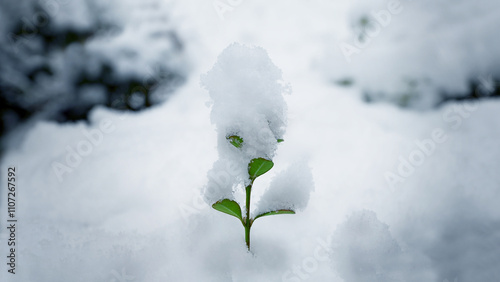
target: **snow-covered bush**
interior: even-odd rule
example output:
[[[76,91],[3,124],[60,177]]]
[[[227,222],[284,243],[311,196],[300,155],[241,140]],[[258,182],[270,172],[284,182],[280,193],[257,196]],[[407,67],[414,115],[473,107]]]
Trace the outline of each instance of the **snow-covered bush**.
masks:
[[[250,229],[255,219],[264,216],[278,214],[293,214],[307,205],[309,193],[313,186],[311,173],[305,165],[294,165],[289,170],[278,175],[262,198],[256,215],[252,218],[250,214],[250,206],[251,192],[256,179],[271,169],[275,165],[272,161],[279,143],[284,141],[283,136],[285,132],[287,110],[283,95],[288,89],[282,80],[281,70],[274,65],[263,48],[249,47],[237,44],[232,44],[224,50],[211,70],[202,77],[202,83],[209,92],[213,102],[211,120],[216,125],[218,133],[218,149],[219,157],[208,174],[209,180],[204,192],[205,199],[214,209],[237,217],[245,228],[246,247],[250,248]],[[242,214],[241,208],[233,194],[244,187],[246,194],[246,213]]]
[[[0,134],[10,130],[24,120],[33,117],[63,121],[86,118],[88,112],[93,106],[98,104],[120,109],[139,110],[161,102],[173,87],[178,86],[184,79],[187,72],[182,43],[171,20],[165,17],[169,14],[165,2],[155,0],[138,2],[134,1],[107,1],[28,0],[24,1],[1,1],[0,6],[0,97]]]
[[[330,79],[341,82],[349,81],[359,87],[364,92],[363,98],[368,101],[387,101],[405,107],[427,109],[455,99],[469,99],[493,96],[500,96],[500,40],[498,35],[500,1],[482,0],[472,2],[467,0],[449,1],[369,0],[353,1],[350,11],[350,24],[352,32],[329,45],[325,62],[325,69]]]

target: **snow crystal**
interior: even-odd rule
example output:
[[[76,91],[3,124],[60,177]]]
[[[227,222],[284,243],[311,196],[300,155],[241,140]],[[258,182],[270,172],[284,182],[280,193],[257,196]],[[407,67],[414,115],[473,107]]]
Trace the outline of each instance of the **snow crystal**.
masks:
[[[283,209],[290,209],[295,211],[302,210],[306,207],[309,200],[309,193],[314,190],[313,178],[309,167],[302,163],[295,163],[286,170],[278,174],[272,181],[270,186],[262,196],[257,208],[256,214],[261,214],[267,212]]]
[[[248,163],[255,158],[273,159],[278,144],[277,140],[282,139],[285,132],[286,120],[286,105],[282,95],[285,90],[282,81],[281,70],[274,65],[265,50],[259,47],[249,47],[234,43],[226,48],[218,58],[217,62],[209,72],[201,78],[203,86],[208,90],[213,102],[211,116],[211,120],[216,126],[218,134],[218,146],[219,160],[209,173],[209,183],[205,190],[205,197],[209,204],[228,196],[228,192],[232,190],[234,184],[240,183],[249,184],[249,176],[247,171]],[[240,148],[234,146],[226,139],[231,136],[239,136],[244,142]]]

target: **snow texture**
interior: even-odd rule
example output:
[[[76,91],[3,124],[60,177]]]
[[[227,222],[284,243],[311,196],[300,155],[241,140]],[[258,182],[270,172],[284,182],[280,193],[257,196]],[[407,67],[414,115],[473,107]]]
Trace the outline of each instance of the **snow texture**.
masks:
[[[314,190],[314,184],[312,175],[309,167],[302,163],[296,163],[291,165],[288,169],[277,174],[273,179],[269,187],[260,199],[255,214],[261,214],[267,212],[283,209],[290,209],[294,211],[298,211],[302,210],[306,207],[310,197],[310,192]]]
[[[341,225],[337,229],[333,237],[332,255],[335,266],[339,271],[340,275],[347,281],[374,281],[378,282],[387,281],[393,281],[390,274],[401,253],[401,249],[397,243],[392,237],[387,226],[378,220],[374,212],[362,211],[353,214]]]

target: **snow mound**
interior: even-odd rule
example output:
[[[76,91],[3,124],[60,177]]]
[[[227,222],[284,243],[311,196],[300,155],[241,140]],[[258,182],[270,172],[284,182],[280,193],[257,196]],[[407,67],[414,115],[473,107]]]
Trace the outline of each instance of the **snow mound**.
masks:
[[[266,191],[261,198],[257,208],[256,213],[259,214],[282,209],[290,209],[295,211],[302,210],[307,206],[309,200],[310,192],[314,190],[313,178],[310,169],[307,165],[301,163],[297,163],[290,166],[287,170],[283,171],[273,178],[270,186]]]

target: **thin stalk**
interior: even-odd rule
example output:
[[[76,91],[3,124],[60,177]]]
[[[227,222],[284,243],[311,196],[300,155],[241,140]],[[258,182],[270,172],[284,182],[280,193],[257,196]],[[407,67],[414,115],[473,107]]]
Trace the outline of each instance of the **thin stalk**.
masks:
[[[246,219],[244,227],[245,227],[245,240],[248,250],[250,250],[250,234],[251,222],[252,224],[250,217],[250,206],[251,190],[253,182],[253,180],[246,188]]]

